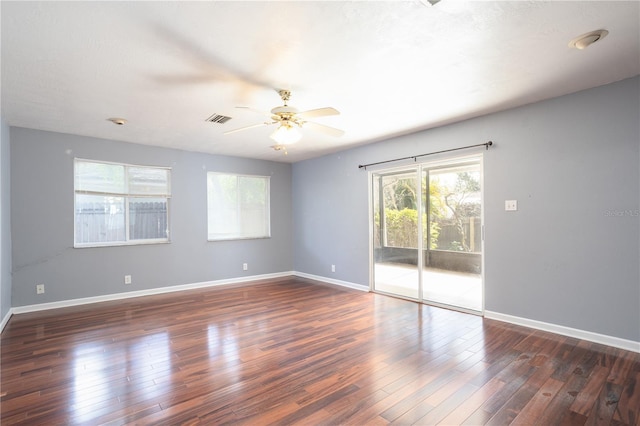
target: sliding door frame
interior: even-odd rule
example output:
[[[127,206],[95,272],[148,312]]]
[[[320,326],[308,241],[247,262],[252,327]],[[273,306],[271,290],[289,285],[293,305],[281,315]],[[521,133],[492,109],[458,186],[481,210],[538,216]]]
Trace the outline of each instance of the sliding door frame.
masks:
[[[369,258],[369,291],[418,302],[425,304],[477,315],[483,316],[485,308],[485,249],[484,186],[484,154],[475,154],[421,161],[388,168],[380,167],[368,171]],[[374,214],[375,210],[373,192],[374,175],[391,175],[406,172],[416,173],[417,187],[420,189],[417,202],[418,208],[418,218],[422,217],[424,209],[428,210],[429,194],[422,194],[422,174],[426,171],[453,166],[466,163],[478,163],[480,171],[480,181],[481,207],[480,211],[481,225],[481,255],[480,259],[481,299],[481,311],[450,305],[424,299],[422,271],[424,267],[424,255],[419,254],[417,267],[419,272],[418,277],[418,299],[375,290],[375,271]],[[418,237],[419,249],[424,249],[423,228],[421,224],[418,228]],[[422,203],[423,196],[427,198],[426,206]],[[429,187],[427,181],[427,192]],[[421,220],[417,220],[420,225]],[[427,223],[429,224],[429,217]]]

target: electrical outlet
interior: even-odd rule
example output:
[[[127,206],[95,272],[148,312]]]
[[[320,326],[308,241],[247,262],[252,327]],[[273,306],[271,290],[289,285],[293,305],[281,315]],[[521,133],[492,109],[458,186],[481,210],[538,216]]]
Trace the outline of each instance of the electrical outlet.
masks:
[[[336,266],[332,264],[331,267],[331,272],[335,272],[336,271],[335,267]]]
[[[43,294],[45,293],[45,289],[44,284],[38,284],[36,287],[36,293],[39,294]]]
[[[132,279],[131,275],[125,275],[124,278],[124,284],[130,284],[132,283]]]
[[[248,270],[248,263],[243,263],[243,270],[246,271]]]

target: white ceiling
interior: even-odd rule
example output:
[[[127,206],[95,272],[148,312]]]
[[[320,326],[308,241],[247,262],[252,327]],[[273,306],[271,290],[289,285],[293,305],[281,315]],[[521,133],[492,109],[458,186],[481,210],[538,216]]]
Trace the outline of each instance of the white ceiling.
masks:
[[[361,2],[334,1],[302,2],[13,2],[1,1],[2,118],[10,125],[219,154],[293,162],[364,144],[613,82],[640,74],[640,1],[478,1],[442,0],[433,7],[425,0]],[[265,111],[282,104],[275,89],[291,89],[291,104],[301,110],[332,106],[342,115],[313,119],[319,123],[345,130],[345,135],[336,139],[305,129],[303,139],[289,148],[288,156],[270,149],[272,128],[260,127],[224,136],[222,132],[264,121],[261,115],[234,106],[248,106]],[[567,43],[580,34],[606,28],[610,35],[583,51],[568,48]],[[214,113],[233,117],[223,126],[204,121]],[[125,117],[129,123],[119,127],[106,120],[110,117]]]

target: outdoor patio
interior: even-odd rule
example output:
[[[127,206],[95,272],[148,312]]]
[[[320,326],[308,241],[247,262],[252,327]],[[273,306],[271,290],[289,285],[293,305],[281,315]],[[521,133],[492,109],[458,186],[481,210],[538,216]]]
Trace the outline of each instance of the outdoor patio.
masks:
[[[483,310],[482,303],[482,280],[480,274],[457,272],[433,268],[424,268],[422,272],[423,286],[423,299],[443,304],[481,312]],[[375,290],[411,298],[418,298],[418,268],[414,265],[395,263],[376,263],[374,272]]]

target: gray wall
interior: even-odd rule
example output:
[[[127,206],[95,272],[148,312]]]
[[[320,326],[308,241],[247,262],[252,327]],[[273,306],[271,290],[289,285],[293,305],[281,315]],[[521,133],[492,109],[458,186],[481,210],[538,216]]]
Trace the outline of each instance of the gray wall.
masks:
[[[11,231],[10,208],[10,133],[9,128],[4,121],[0,118],[0,218],[0,321],[5,318],[11,308],[12,292],[11,261]]]
[[[6,312],[13,287],[13,306],[18,306],[214,280],[294,270],[363,285],[369,284],[367,172],[356,167],[360,164],[493,140],[496,145],[485,153],[485,306],[487,310],[632,340],[640,341],[640,219],[635,213],[640,207],[640,138],[639,121],[640,78],[636,78],[531,105],[350,150],[293,165],[202,154],[11,127],[11,204],[12,228],[8,230],[8,170],[9,152],[7,129],[2,125],[2,314]],[[73,249],[73,157],[173,167],[171,221],[172,243],[162,245]],[[272,239],[210,243],[206,241],[206,170],[272,175]],[[504,212],[504,199],[518,199],[518,212]],[[46,294],[35,296],[35,284],[46,284]],[[124,286],[123,275],[132,274],[134,285]],[[13,259],[4,249],[13,241]],[[241,263],[248,262],[251,270],[243,273]],[[14,274],[12,279],[6,260],[12,261]]]
[[[78,136],[11,127],[11,203],[13,247],[13,307],[209,281],[292,271],[291,165],[282,163],[202,154]],[[73,161],[74,157],[97,160],[172,167],[172,196],[170,210],[171,244],[165,244],[73,249]],[[271,176],[271,203],[272,239],[207,242],[206,171],[233,172]],[[45,295],[35,295],[36,284],[45,284]],[[124,285],[124,274],[132,275],[132,285]],[[249,263],[249,271],[242,271],[243,262]]]
[[[640,204],[640,139],[639,120],[640,78],[636,77],[609,85],[506,111],[294,164],[293,177],[295,270],[302,272],[363,285],[369,284],[367,171],[357,169],[360,164],[491,141],[496,143],[484,156],[485,256],[485,310],[556,324],[640,342],[640,219],[637,214]],[[519,211],[504,212],[505,199],[518,199]],[[336,273],[330,273],[330,264],[336,264]]]

